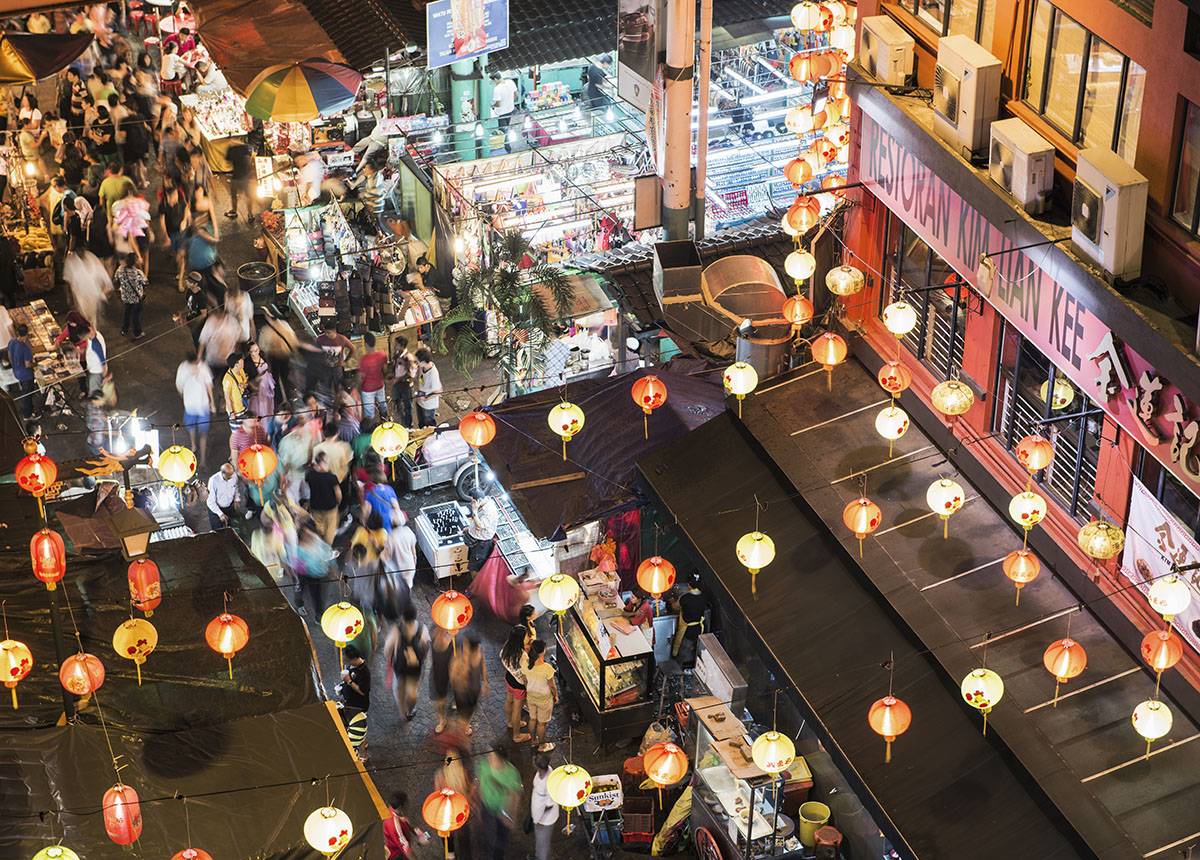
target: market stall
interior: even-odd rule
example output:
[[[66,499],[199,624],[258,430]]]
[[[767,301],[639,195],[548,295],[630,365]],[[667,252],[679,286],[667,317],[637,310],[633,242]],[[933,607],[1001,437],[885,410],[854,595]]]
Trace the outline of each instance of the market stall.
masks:
[[[245,142],[245,136],[251,131],[252,125],[246,113],[244,100],[230,88],[215,91],[186,94],[180,97],[181,104],[194,110],[201,135],[201,146],[208,164],[214,172],[227,173],[233,169],[228,156],[229,149],[236,144]]]
[[[81,378],[83,371],[79,356],[72,344],[60,344],[58,340],[61,328],[44,300],[38,299],[29,304],[10,309],[9,313],[13,326],[24,324],[29,328],[29,342],[33,356],[34,381],[46,399],[45,408],[51,412],[69,411],[74,400],[63,386],[69,381]]]

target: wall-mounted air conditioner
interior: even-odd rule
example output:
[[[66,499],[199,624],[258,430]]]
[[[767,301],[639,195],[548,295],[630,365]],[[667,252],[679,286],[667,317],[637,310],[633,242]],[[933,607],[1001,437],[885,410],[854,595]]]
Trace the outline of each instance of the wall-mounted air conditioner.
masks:
[[[1055,148],[1018,117],[994,122],[990,125],[989,175],[991,180],[1008,192],[1028,213],[1037,214],[1045,211],[1053,185]]]
[[[1117,279],[1132,280],[1140,274],[1149,181],[1120,157],[1107,148],[1094,147],[1079,150],[1071,204],[1072,244],[1078,253],[1090,260]]]
[[[861,30],[858,54],[858,62],[866,72],[883,83],[891,85],[903,85],[913,69],[915,45],[915,40],[888,15],[866,16],[861,21]]]
[[[988,140],[988,130],[998,113],[1001,65],[999,60],[977,43],[963,35],[943,36],[939,42],[933,93],[934,123],[935,133],[968,159],[982,152]]]

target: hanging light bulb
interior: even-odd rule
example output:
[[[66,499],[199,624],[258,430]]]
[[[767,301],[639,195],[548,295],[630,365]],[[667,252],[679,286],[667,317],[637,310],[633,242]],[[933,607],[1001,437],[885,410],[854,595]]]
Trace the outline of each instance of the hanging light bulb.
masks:
[[[439,128],[434,131],[431,138],[433,144],[438,145],[442,144],[444,141],[444,135],[443,131]]]
[[[506,138],[509,143],[513,143],[517,142],[518,137],[517,136],[516,130],[510,127],[506,134]]]
[[[482,122],[476,122],[474,126],[474,135],[477,139],[481,139],[484,136],[485,130]]]
[[[610,123],[615,121],[615,113],[612,107],[610,105],[605,112],[605,120]]]

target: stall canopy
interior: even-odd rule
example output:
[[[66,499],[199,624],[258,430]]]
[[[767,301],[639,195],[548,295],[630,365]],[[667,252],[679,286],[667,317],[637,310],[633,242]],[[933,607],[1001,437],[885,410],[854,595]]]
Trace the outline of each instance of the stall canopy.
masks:
[[[548,538],[573,525],[587,522],[638,501],[634,485],[637,459],[650,450],[679,437],[724,411],[724,393],[717,372],[703,372],[703,364],[671,362],[652,371],[640,370],[611,378],[587,380],[511,399],[492,411],[499,427],[496,437],[485,450],[485,457],[535,536]],[[547,411],[564,397],[583,408],[586,418],[585,427],[568,445],[568,460],[563,462],[559,439],[548,428]],[[652,372],[668,387],[668,401],[648,418],[649,439],[644,439],[642,413],[632,400],[631,387],[635,380]]]
[[[4,599],[10,635],[28,645],[36,665],[19,686],[20,710],[0,709],[0,754],[5,766],[0,778],[0,857],[28,857],[60,837],[82,857],[114,856],[98,813],[102,795],[115,781],[108,741],[122,764],[121,778],[140,794],[145,830],[139,843],[142,856],[168,857],[187,845],[183,805],[170,799],[175,793],[197,797],[188,803],[193,844],[218,857],[296,858],[309,855],[302,833],[305,816],[326,803],[326,786],[318,781],[329,773],[328,798],[352,817],[361,856],[377,858],[381,844],[378,798],[350,752],[335,711],[323,698],[307,629],[265,571],[232,531],[223,530],[207,535],[151,544],[151,557],[161,570],[163,598],[150,619],[160,640],[142,667],[143,684],[137,685],[134,664],[113,653],[112,632],[131,615],[125,562],[118,554],[68,555],[68,572],[57,591],[67,653],[76,653],[71,618],[78,624],[83,649],[102,660],[106,681],[96,694],[105,722],[94,700],[72,725],[57,726],[63,708],[47,589],[30,575],[27,543],[16,539],[0,553],[0,599]],[[248,622],[251,640],[233,659],[232,681],[225,660],[205,644],[204,627],[223,610],[226,592],[230,610]],[[5,520],[24,519],[23,506],[0,503]]]
[[[733,417],[729,412],[638,460],[640,475],[669,516],[673,515],[705,578],[705,587],[740,607],[764,659],[775,664],[784,684],[792,690],[804,715],[864,803],[905,857],[1037,858],[1059,860],[1092,856],[1023,771],[980,731],[979,719],[962,702],[956,684],[947,683],[935,660],[897,619],[886,600],[863,579],[828,530]],[[896,693],[913,709],[913,725],[895,745],[892,764],[884,764],[883,740],[869,729],[866,717],[870,703],[887,691],[887,673],[878,665],[894,655]],[[754,496],[768,503],[760,527],[772,537],[779,555],[757,577],[757,595],[751,595],[751,579],[732,551],[739,537],[755,527]]]
[[[43,34],[5,32],[0,35],[0,84],[23,84],[32,83],[55,74],[64,69],[82,54],[92,42],[93,37],[91,33],[68,34],[51,33]]]

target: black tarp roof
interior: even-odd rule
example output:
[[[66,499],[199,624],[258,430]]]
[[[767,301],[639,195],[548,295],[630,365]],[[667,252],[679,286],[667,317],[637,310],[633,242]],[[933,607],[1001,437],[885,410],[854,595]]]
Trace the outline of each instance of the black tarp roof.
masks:
[[[535,536],[548,538],[562,528],[586,522],[636,501],[636,460],[651,449],[675,439],[725,410],[724,395],[718,372],[696,373],[704,365],[698,362],[673,362],[652,370],[637,370],[618,377],[585,380],[508,400],[492,411],[499,426],[496,437],[483,454]],[[546,424],[549,409],[564,398],[579,405],[585,412],[585,427],[568,445],[568,461],[562,460],[561,443]],[[642,413],[632,400],[631,387],[636,379],[653,372],[668,388],[668,400],[648,419],[649,439],[644,439]],[[554,482],[555,478],[575,475],[572,479]]]
[[[160,635],[158,645],[143,666],[143,685],[137,686],[133,664],[113,654],[112,631],[130,615],[126,563],[117,552],[94,556],[68,555],[68,573],[58,590],[69,654],[74,652],[70,613],[78,624],[84,649],[102,660],[107,676],[97,695],[112,746],[126,767],[121,776],[144,800],[300,781],[304,784],[204,797],[188,803],[194,844],[221,859],[310,857],[301,832],[306,815],[326,801],[325,787],[308,781],[331,774],[329,797],[353,818],[362,848],[343,857],[379,857],[379,811],[321,691],[306,626],[234,532],[223,531],[151,544],[151,557],[161,570],[164,598],[149,620]],[[0,709],[0,857],[27,857],[59,836],[82,857],[119,856],[95,810],[115,778],[96,703],[81,712],[77,724],[57,727],[62,701],[51,628],[50,595],[29,572],[28,529],[8,529],[0,559],[0,599],[4,599],[10,635],[28,644],[37,665],[19,686],[20,710]],[[182,803],[165,801],[143,804],[142,857],[167,857],[186,845]],[[248,622],[251,641],[235,658],[231,682],[224,660],[204,643],[204,628],[222,609],[226,591],[230,610]],[[20,513],[24,506],[0,503],[1,511]]]
[[[852,564],[827,529],[728,412],[638,461],[639,473],[661,503],[677,519],[679,531],[697,558],[707,587],[721,589],[741,607],[763,648],[795,689],[803,711],[851,784],[893,841],[907,846],[905,857],[994,860],[1026,857],[1052,860],[1090,856],[1039,793],[988,739],[951,684]],[[884,693],[864,678],[865,669],[879,669],[874,655],[895,653],[895,692],[912,707],[912,727],[897,743],[892,764],[883,764],[881,739],[870,730],[865,716],[872,701]],[[758,575],[757,598],[751,595],[750,577],[733,555],[737,538],[754,527],[753,495],[770,502],[761,516],[761,529],[773,538],[778,554],[773,564]]]

